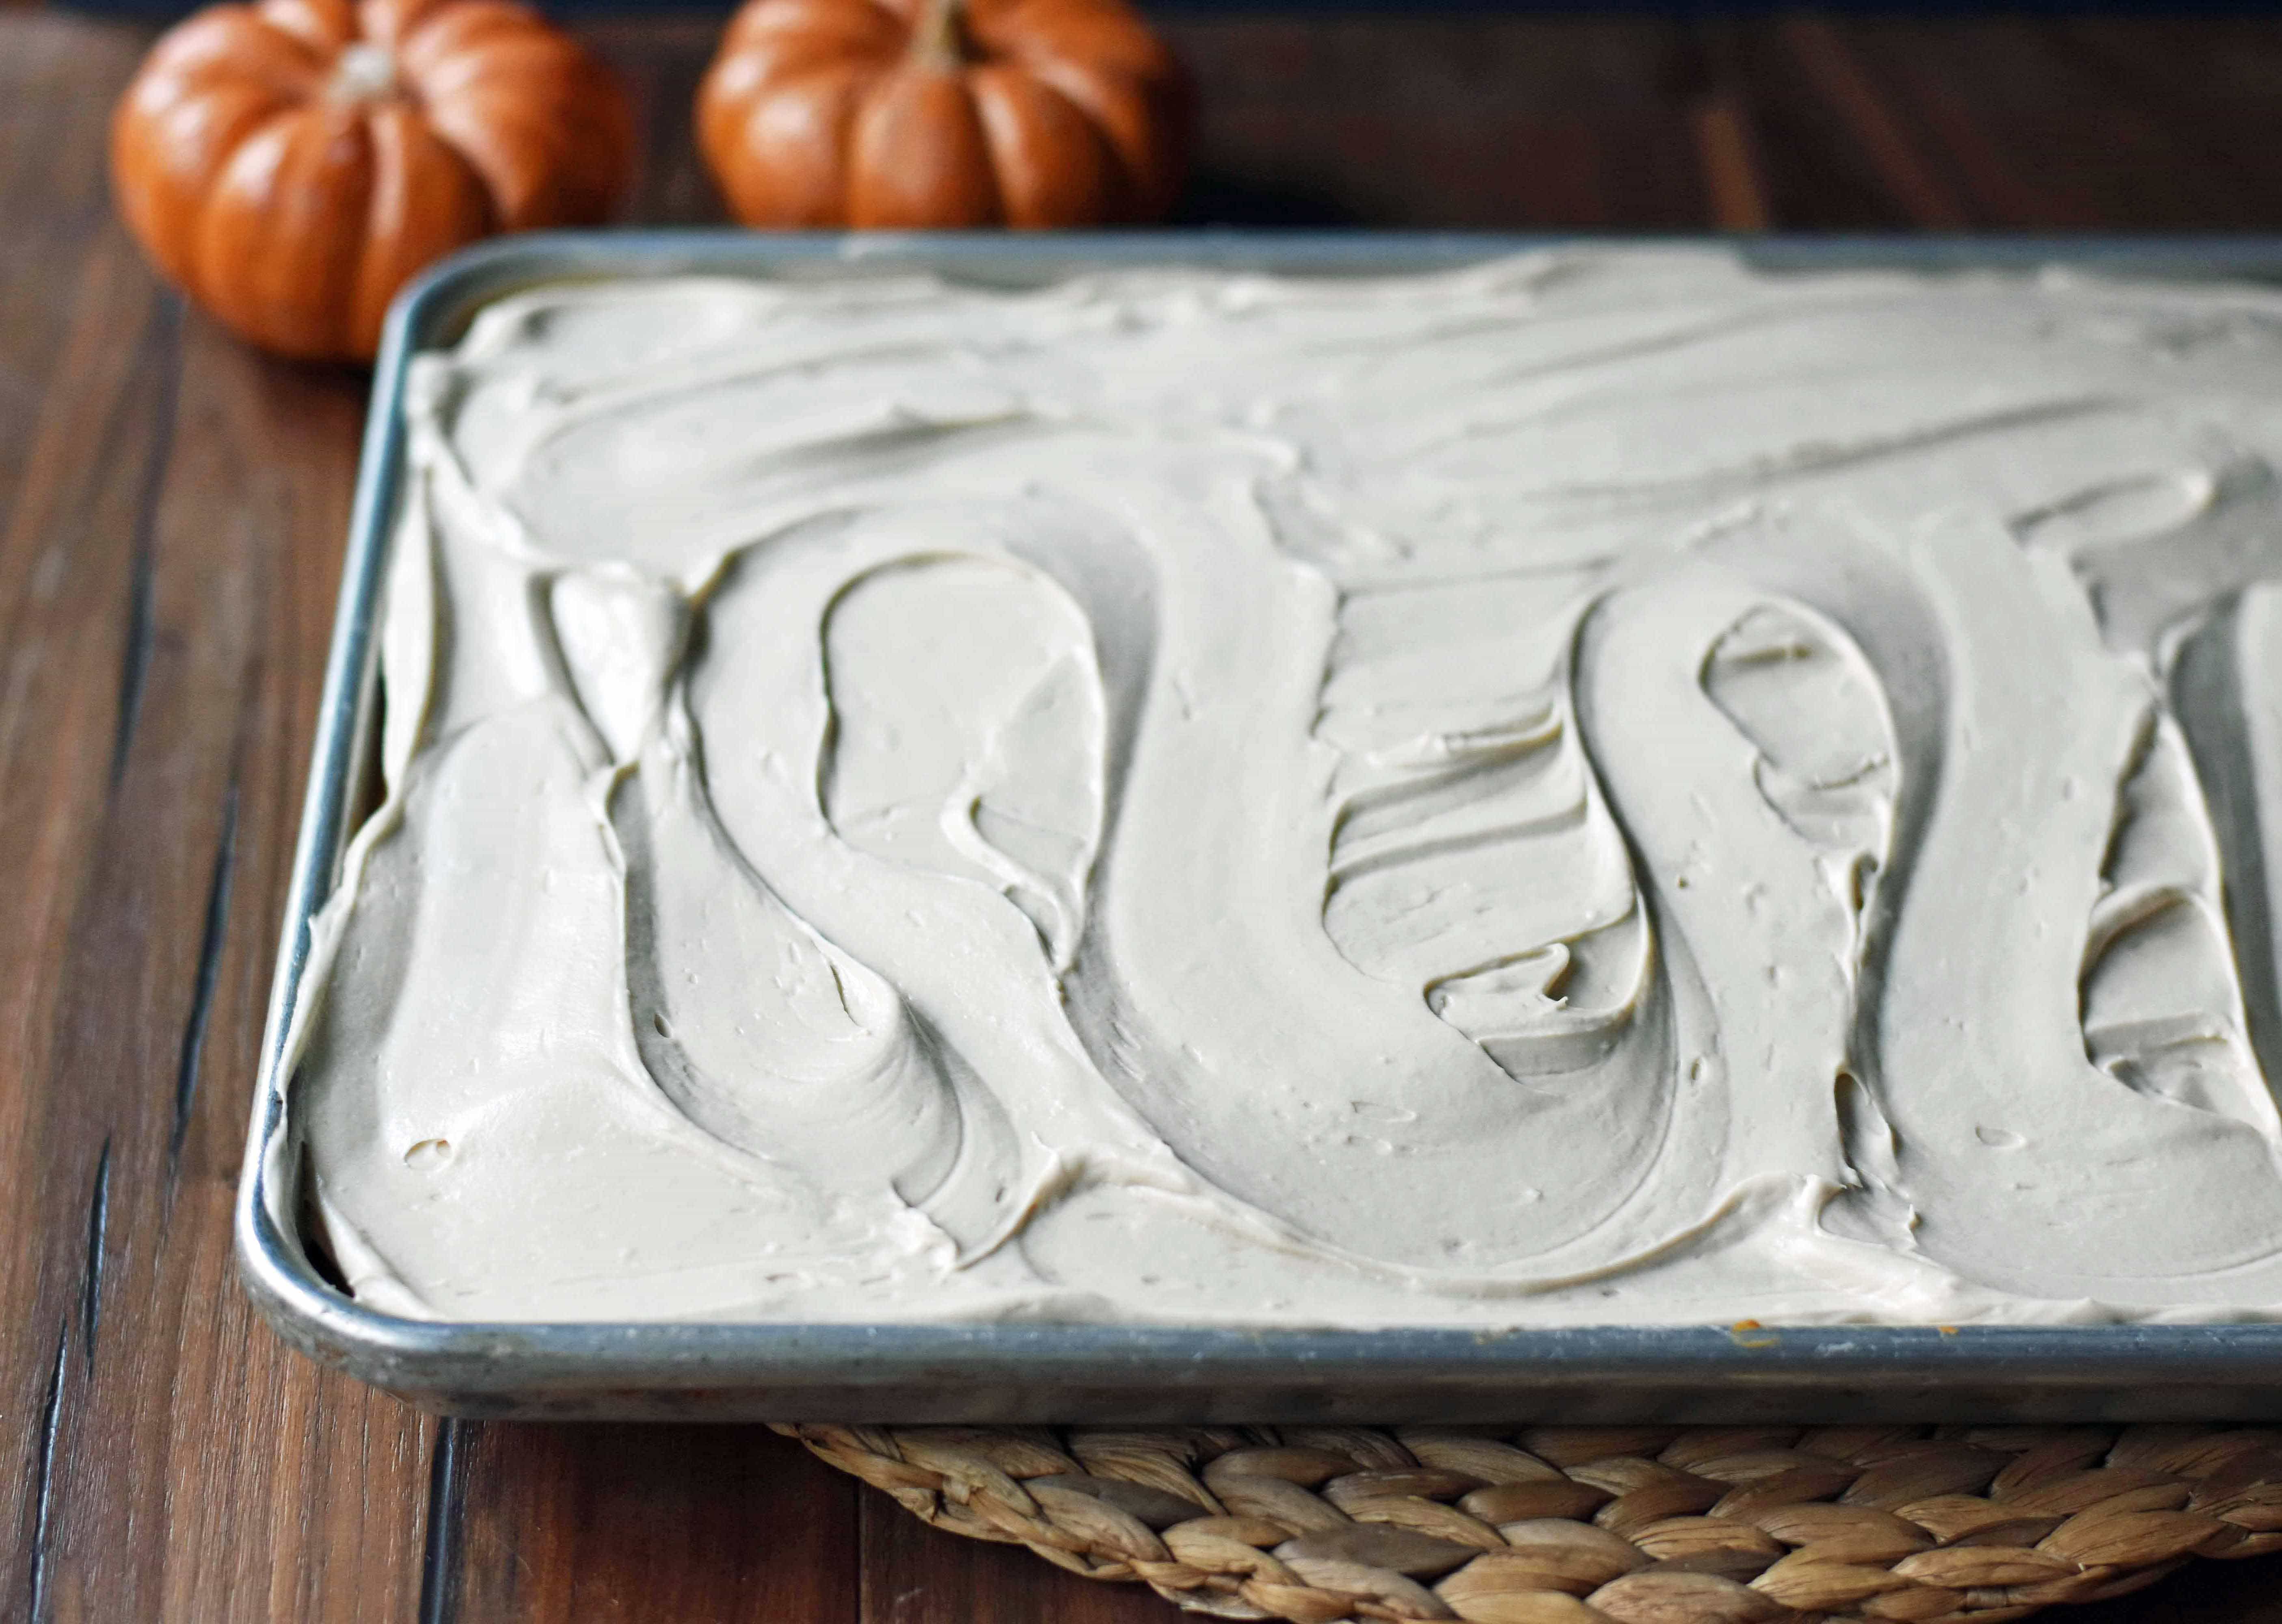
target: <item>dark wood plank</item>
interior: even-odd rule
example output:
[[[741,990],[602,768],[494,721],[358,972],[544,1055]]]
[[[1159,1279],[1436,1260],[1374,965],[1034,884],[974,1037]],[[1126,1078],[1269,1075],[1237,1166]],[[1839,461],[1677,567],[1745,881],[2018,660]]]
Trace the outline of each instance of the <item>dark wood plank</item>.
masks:
[[[92,817],[105,801],[129,584],[153,466],[162,461],[169,416],[147,378],[174,372],[173,322],[146,275],[102,213],[100,105],[81,97],[116,85],[134,58],[134,40],[92,35],[50,19],[10,17],[0,63],[0,215],[30,229],[9,231],[0,291],[0,1230],[12,1239],[0,1267],[0,1410],[16,1423],[0,1430],[0,1527],[8,1532],[8,1605],[32,1604],[45,1597],[61,1424],[85,1387],[85,1364],[68,1356],[92,1322],[87,1286],[103,1142],[99,1132],[56,1128],[43,1076],[79,901],[95,862]],[[64,159],[52,178],[39,167],[47,154]]]
[[[1688,111],[1672,89],[1692,72],[1694,45],[1685,24],[1661,18],[1168,17],[1163,27],[1195,72],[1201,110],[1198,170],[1182,218],[1225,224],[1641,229],[1702,226],[1708,214]]]
[[[319,1373],[254,1326],[229,1262],[229,1216],[270,959],[337,572],[363,382],[262,361],[161,292],[110,219],[101,179],[104,120],[146,35],[47,14],[5,19],[0,81],[0,215],[11,220],[0,296],[0,1185],[10,1237],[0,1405],[28,1424],[0,1428],[0,1527],[7,1530],[4,1614],[44,1620],[400,1618],[415,1582],[423,1424],[390,1402]]]
[[[640,169],[621,217],[629,224],[714,224],[725,220],[722,204],[697,155],[691,123],[697,86],[720,30],[716,19],[693,17],[674,19],[603,19],[581,23],[575,29],[584,42],[613,66],[633,96],[641,137]]]
[[[2137,229],[2189,229],[2253,224],[2275,195],[2271,165],[2264,183],[2205,160],[2196,150],[2203,109],[2183,120],[2175,109],[2197,106],[2192,96],[2173,97],[2161,114],[2137,105],[2096,53],[2081,48],[2068,27],[2029,19],[1991,19],[1947,31],[1921,23],[1878,21],[1855,29],[1862,53],[1887,69],[1898,97],[1931,136],[1928,145],[1946,159],[1973,223],[2069,229],[2117,225]]]
[[[1769,226],[1782,229],[1818,230],[1905,229],[1914,222],[1904,200],[1895,194],[1859,132],[1860,108],[1843,105],[1805,70],[1779,19],[1720,19],[1704,25],[1704,47],[1714,92],[1737,109],[1751,135],[1755,172]],[[1840,74],[1855,65],[1845,56]]]
[[[424,1423],[390,1401],[314,1370],[260,1329],[237,1288],[228,1251],[230,1208],[257,1052],[271,938],[283,897],[345,508],[361,381],[267,362],[194,317],[188,325],[166,471],[129,562],[120,643],[101,638],[116,715],[106,734],[113,781],[99,813],[91,872],[73,913],[50,1053],[29,1142],[43,1148],[50,1248],[83,1237],[83,1261],[75,1283],[54,1270],[32,1319],[62,1314],[63,1378],[54,1397],[37,1558],[50,1617],[73,1619],[325,1617],[382,1620],[405,1613],[416,1580]]]
[[[2092,229],[2132,212],[2115,196],[2112,180],[2069,159],[2084,152],[2083,125],[2098,115],[2097,106],[2033,65],[2041,43],[2035,24],[2010,20],[1975,27],[1975,51],[1960,53],[1955,39],[1922,29],[1882,29],[1873,44],[1898,91],[1910,101],[1930,141],[1947,159],[1967,208],[1975,219],[2033,229]],[[2025,66],[2029,85],[2018,83]]]
[[[361,374],[288,366],[254,354],[200,318],[187,325],[182,404],[154,544],[151,653],[120,799],[144,807],[149,828],[212,830],[208,843],[192,837],[165,930],[151,929],[150,952],[168,956],[169,1022],[160,1017],[137,1094],[153,1138],[165,1124],[172,1208],[148,1262],[131,1253],[122,1280],[131,1322],[153,1350],[134,1364],[122,1346],[116,1403],[166,1420],[112,1486],[115,1496],[153,1523],[171,1505],[212,1519],[206,1535],[173,1544],[160,1617],[314,1617],[382,1620],[408,1617],[418,1583],[429,1422],[397,1403],[290,1354],[259,1324],[237,1288],[229,1253],[229,1222],[330,627],[366,386]],[[218,1449],[218,1441],[257,1435],[261,1450]]]
[[[1856,32],[1820,17],[1799,17],[1779,25],[1795,67],[1830,112],[1901,216],[1913,228],[1957,230],[1975,223],[1950,180],[1930,159],[1926,145],[1851,35]]]
[[[473,1621],[651,1624],[700,1620],[714,1624],[855,1624],[858,1616],[857,1483],[771,1432],[749,1426],[481,1425],[463,1427],[455,1490],[462,1508],[454,1549],[442,1553],[432,1612]]]
[[[2282,1577],[2275,1558],[2193,1564],[2138,1594],[2086,1606],[2061,1609],[2045,1616],[2053,1624],[2282,1624]]]
[[[2270,27],[2245,28],[2239,18],[2181,25],[2157,19],[2092,19],[2048,21],[2038,31],[2058,73],[2072,73],[2087,99],[2107,112],[2112,124],[2083,138],[2078,152],[2116,152],[2128,163],[2129,215],[2161,229],[2269,229],[2277,221],[2276,196],[2282,188],[2282,156],[2261,132],[2272,125],[2276,86],[2282,83],[2282,32]]]
[[[1773,216],[1755,124],[1741,97],[1730,92],[1712,92],[1697,100],[1690,110],[1690,118],[1705,184],[1707,223],[1725,232],[1764,231],[1773,223]]]

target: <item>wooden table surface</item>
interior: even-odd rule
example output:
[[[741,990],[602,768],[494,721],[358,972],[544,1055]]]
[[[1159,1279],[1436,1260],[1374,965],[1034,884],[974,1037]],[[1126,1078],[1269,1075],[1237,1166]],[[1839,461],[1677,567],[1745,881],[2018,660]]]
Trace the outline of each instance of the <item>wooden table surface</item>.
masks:
[[[276,364],[238,346],[154,281],[112,219],[104,178],[104,122],[148,32],[43,12],[0,9],[0,1620],[220,1624],[239,1620],[542,1620],[573,1624],[1143,1624],[1176,1616],[1145,1591],[1088,1584],[1017,1551],[940,1536],[761,1430],[437,1423],[289,1356],[254,1319],[230,1277],[229,1213],[335,588],[365,390],[361,373]],[[2282,22],[1397,18],[1177,19],[1168,24],[1199,73],[1207,116],[1189,219],[1246,223],[1638,228],[2282,229]],[[714,25],[647,20],[582,28],[638,89],[651,154],[631,216],[650,221],[710,220],[718,207],[690,158],[687,105]],[[2079,1624],[2282,1624],[2282,1569],[2208,1564],[2141,1597],[2068,1614]]]

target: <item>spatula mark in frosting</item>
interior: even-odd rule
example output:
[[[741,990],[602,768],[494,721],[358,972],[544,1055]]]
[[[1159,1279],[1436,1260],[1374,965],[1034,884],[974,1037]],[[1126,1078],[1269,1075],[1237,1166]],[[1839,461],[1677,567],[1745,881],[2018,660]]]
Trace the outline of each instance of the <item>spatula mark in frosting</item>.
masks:
[[[1798,609],[1766,603],[1755,608],[1723,632],[1704,660],[1701,681],[1712,702],[1758,751],[1753,772],[1761,794],[1802,838],[1818,845],[1857,851],[1875,861],[1890,838],[1894,771],[1891,729],[1876,682],[1843,633],[1819,626]],[[1859,910],[1862,900],[1850,894],[1847,905]]]
[[[2119,477],[2065,495],[2013,519],[2010,528],[2024,546],[2062,553],[2081,582],[2109,644],[2139,657],[2162,680],[2169,712],[2151,695],[2123,773],[2086,944],[2081,992],[2087,1053],[2100,1069],[2137,1089],[2276,1131],[2274,1101],[2251,1051],[2245,984],[2271,975],[2272,957],[2256,945],[2269,935],[2262,851],[2239,832],[2256,828],[2255,806],[2234,804],[2231,820],[2214,819],[2208,796],[2241,799],[2241,758],[2249,742],[2233,675],[2209,670],[2234,645],[2237,594],[2282,567],[2282,486],[2267,460],[2208,431],[2200,437],[2200,459]],[[2239,835],[2223,851],[2223,828]],[[2241,916],[2231,936],[2228,913]]]
[[[2271,1129],[2128,1086],[2087,1053],[2081,977],[2093,918],[2109,885],[2095,861],[2076,868],[2038,859],[2038,843],[2054,835],[2097,851],[2127,803],[2153,690],[2146,675],[2114,661],[2102,645],[2116,623],[2087,615],[2076,572],[2047,548],[1997,549],[1979,524],[1953,517],[1893,541],[1846,533],[1745,536],[1714,550],[1750,578],[1787,593],[1846,633],[1895,703],[1898,781],[1892,858],[1873,897],[1860,980],[1878,995],[1860,1001],[1851,1062],[1893,1131],[1899,1188],[1921,1216],[1916,1237],[1923,1251],[1974,1280],[2095,1294],[2166,1275],[2227,1269],[2257,1254],[2211,1236],[2242,1233],[2239,1203],[2255,1202],[2282,1226]],[[2030,1142],[2068,1163],[2108,1169],[2103,1201],[2087,1208],[2063,1186],[2022,1181],[2000,1161]],[[2211,1182],[2188,1188],[2134,1176],[2184,1154],[2211,1171]],[[2035,663],[2006,657],[2025,641],[2045,652]],[[1980,1033],[1976,1047],[1960,1054],[1951,1031]],[[1895,1015],[1946,1010],[1952,1025]],[[1631,827],[1631,803],[1611,789],[1619,817]],[[2081,935],[2051,927],[2069,917],[2085,921]]]
[[[1619,834],[1600,798],[1576,731],[1558,655],[1566,618],[1557,617],[1552,638],[1517,617],[1473,638],[1424,643],[1394,633],[1401,609],[1432,599],[1564,596],[1559,579],[1351,593],[1342,604],[1339,645],[1316,733],[1341,750],[1323,927],[1347,961],[1369,975],[1417,988],[1431,1012],[1475,1041],[1510,1076],[1523,1081],[1580,1071],[1606,1059],[1631,1024],[1649,974],[1652,944]],[[1358,707],[1342,697],[1374,675],[1408,702]]]
[[[1067,967],[1083,924],[1085,888],[1101,830],[1105,716],[1086,618],[1052,580],[1007,559],[966,556],[926,556],[865,572],[840,592],[826,621],[823,649],[833,726],[822,770],[822,802],[834,828],[854,846],[888,859],[967,876],[1000,890],[1030,918],[1052,963]]]
[[[1607,821],[1579,815],[1585,783],[1559,765],[1564,649],[1587,583],[1580,571],[1339,590],[1239,532],[1214,555],[1254,597],[1173,560],[1155,683],[1096,890],[1097,919],[1066,987],[1070,1011],[1103,1073],[1189,1166],[1306,1239],[1374,1264],[1442,1269],[1526,1262],[1560,1275],[1608,1267],[1669,1237],[1660,1220],[1607,1222],[1642,1185],[1665,1132],[1671,1021],[1653,982],[1627,1022],[1618,1064],[1519,1078],[1431,1006],[1429,986],[1625,916],[1633,907],[1628,869]],[[1183,667],[1230,670],[1206,704],[1185,701]],[[1485,1183],[1538,1193],[1486,1207],[1458,1193]],[[1588,875],[1581,917],[1570,886],[1545,887],[1545,874]],[[1702,1193],[1684,1176],[1679,1202],[1699,1218]],[[1168,526],[1202,522],[1176,508]]]
[[[2236,595],[2199,631],[2183,641],[2166,676],[2169,706],[2186,742],[2219,850],[2222,899],[2245,1007],[2248,1035],[2264,1079],[2282,1077],[2282,952],[2278,952],[2277,921],[2282,921],[2281,873],[2269,857],[2274,782],[2282,762],[2282,683],[2277,683],[2274,655],[2282,643],[2282,588],[2263,581]]]
[[[1501,1068],[1517,1079],[1537,1079],[1585,1070],[1608,1059],[1634,1022],[1652,967],[1653,939],[1643,910],[1636,906],[1614,923],[1523,951],[1490,965],[1437,980],[1426,989],[1427,1003],[1437,1015],[1476,1041]]]
[[[1378,750],[1356,775],[1370,781],[1346,796],[1334,821],[1323,927],[1345,956],[1364,973],[1417,985],[1432,1012],[1471,1038],[1517,1081],[1581,1070],[1607,1057],[1632,1021],[1649,969],[1650,941],[1618,835],[1592,782],[1564,695],[1555,688],[1504,722],[1422,734],[1405,748]],[[1533,905],[1517,905],[1517,885],[1530,887]]]
[[[1700,991],[1677,1027],[1679,1063],[1691,1078],[1725,1080],[1727,1150],[1735,1168],[1756,1176],[1843,1187],[1850,1177],[1833,1095],[1834,1078],[1851,1068],[1860,904],[1848,877],[1887,855],[1871,780],[1891,750],[1890,724],[1873,683],[1843,635],[1778,588],[1717,563],[1694,562],[1607,594],[1581,625],[1575,670],[1580,731],[1615,820],[1631,848],[1670,854],[1642,883],[1668,975],[1685,967]],[[1652,734],[1623,725],[1640,714],[1665,719]],[[1830,802],[1851,794],[1859,800],[1835,816]]]
[[[616,764],[602,798],[623,868],[625,970],[633,1042],[653,1083],[690,1122],[726,1144],[830,1189],[858,1191],[886,1184],[907,1202],[923,1204],[938,1191],[960,1152],[963,1117],[947,1054],[920,1028],[889,981],[823,938],[782,903],[722,831],[706,795],[700,752],[678,678],[694,629],[689,602],[670,582],[623,567],[561,577],[547,595],[551,627],[565,675]],[[851,1123],[866,1149],[860,1160],[843,1154]]]
[[[738,860],[704,809],[687,741],[654,734],[633,775],[612,796],[612,821],[626,859],[628,977],[637,1045],[657,1085],[700,1127],[752,1155],[788,1163],[819,1184],[862,1189],[884,1180],[915,1205],[932,1194],[959,1151],[960,1121],[956,1096],[889,983],[817,936]],[[843,1153],[852,1124],[866,1155],[853,1162]]]
[[[2027,546],[2061,552],[2081,582],[2110,646],[2167,665],[2166,633],[2235,592],[2282,571],[2282,485],[2267,460],[2217,437],[2207,437],[2204,462],[2120,478],[2062,499],[2013,519],[2013,533]]]
[[[926,1209],[976,1257],[993,1253],[1066,1186],[1108,1168],[1176,1182],[1178,1175],[1112,1092],[1084,1069],[1079,1041],[1052,1032],[1065,1019],[1054,953],[1083,933],[1091,852],[1131,739],[1130,695],[1148,672],[1150,587],[1114,521],[1090,510],[1043,500],[1013,508],[967,501],[816,515],[741,551],[718,578],[684,688],[688,713],[705,738],[705,789],[726,839],[756,872],[788,874],[787,907],[821,938],[884,976],[958,1104],[962,1129],[956,1154]],[[979,967],[1009,966],[984,997],[973,983]],[[1120,624],[1101,628],[1103,596],[1117,600]],[[1020,550],[999,542],[1009,528],[1023,532]],[[864,1140],[842,1123],[842,1152]]]
[[[2091,913],[2081,993],[2086,1053],[2099,1068],[2138,1091],[2222,1114],[2275,1132],[2275,1110],[2247,1045],[2243,1003],[2221,911],[2218,856],[2177,724],[2150,707],[2118,795],[2115,824],[2100,871],[2105,890]]]

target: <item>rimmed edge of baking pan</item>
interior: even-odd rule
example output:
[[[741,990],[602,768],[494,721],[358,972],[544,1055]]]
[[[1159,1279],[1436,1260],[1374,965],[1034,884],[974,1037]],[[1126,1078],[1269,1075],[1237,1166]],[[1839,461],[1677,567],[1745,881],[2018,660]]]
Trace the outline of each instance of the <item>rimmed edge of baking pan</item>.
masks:
[[[316,913],[331,890],[364,793],[376,704],[377,618],[403,456],[402,389],[410,356],[457,338],[478,307],[519,289],[568,281],[702,273],[803,278],[928,271],[966,282],[1019,288],[1102,268],[1181,266],[1303,275],[1376,275],[1450,268],[1505,253],[1605,240],[1538,235],[1206,232],[1051,235],[787,235],[681,230],[534,234],[486,242],[432,268],[392,308],[378,362],[237,1212],[237,1252],[247,1292],[282,1338],[313,1358],[439,1412],[501,1417],[979,1422],[1429,1421],[1736,1422],[1770,1420],[2196,1421],[2282,1418],[2282,1324],[1928,1327],[1243,1330],[1081,1325],[466,1324],[419,1321],[374,1312],[330,1284],[299,1221],[303,1171],[279,1069]],[[2049,266],[2121,277],[2282,281],[2282,237],[1793,237],[1657,239],[1732,246],[1766,270],[2021,271]]]

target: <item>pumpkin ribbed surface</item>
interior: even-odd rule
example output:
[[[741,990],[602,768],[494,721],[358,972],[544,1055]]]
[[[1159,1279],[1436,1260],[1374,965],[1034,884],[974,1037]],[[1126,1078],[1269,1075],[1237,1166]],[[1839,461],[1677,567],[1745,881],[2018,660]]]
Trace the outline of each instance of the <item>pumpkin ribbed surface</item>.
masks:
[[[226,324],[261,346],[310,360],[370,358],[389,299],[405,281],[434,259],[491,232],[600,221],[631,175],[633,146],[632,112],[617,82],[576,43],[514,0],[266,0],[212,7],[184,20],[159,40],[120,101],[113,121],[113,185],[128,225],[161,270]]]
[[[1051,227],[1152,220],[1169,206],[1183,175],[1188,115],[1187,84],[1174,57],[1122,0],[749,0],[733,20],[699,92],[696,128],[706,161],[737,217],[749,225],[783,227]]]

